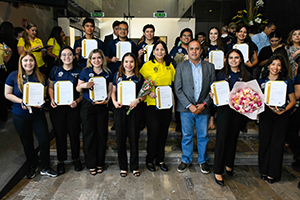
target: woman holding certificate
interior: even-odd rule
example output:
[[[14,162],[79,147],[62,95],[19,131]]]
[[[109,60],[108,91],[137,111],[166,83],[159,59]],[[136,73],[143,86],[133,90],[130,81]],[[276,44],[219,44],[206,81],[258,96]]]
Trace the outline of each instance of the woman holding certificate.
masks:
[[[152,172],[156,170],[153,163],[155,159],[155,161],[157,166],[160,166],[161,170],[168,171],[168,166],[164,163],[165,151],[165,145],[168,133],[169,124],[171,120],[172,108],[164,109],[156,109],[156,100],[157,96],[154,88],[146,97],[145,103],[147,103],[146,112],[146,121],[148,136],[147,144],[147,148],[146,165],[148,170]],[[149,61],[144,64],[140,71],[144,78],[152,80],[156,86],[171,86],[174,79],[175,74],[175,70],[171,62],[171,58],[170,58],[166,44],[162,41],[159,41],[154,44],[153,50],[150,56]]]
[[[65,161],[67,158],[67,134],[69,135],[71,147],[72,157],[75,171],[79,171],[82,170],[82,165],[80,159],[79,160],[80,154],[80,117],[79,110],[80,112],[79,104],[83,97],[76,91],[76,87],[78,82],[78,76],[81,72],[81,68],[75,63],[76,61],[73,49],[68,46],[65,47],[63,47],[59,53],[59,65],[52,68],[49,75],[49,86],[48,90],[51,101],[50,117],[53,127],[55,135],[58,161],[57,167],[57,171],[60,175],[65,173],[64,159]]]
[[[129,138],[130,146],[130,168],[133,173],[134,177],[139,177],[140,173],[138,169],[139,163],[138,149],[140,128],[141,111],[141,107],[140,103],[145,99],[145,96],[136,98],[139,92],[142,87],[144,80],[140,74],[138,70],[138,65],[137,60],[134,54],[130,53],[126,53],[123,57],[119,71],[115,73],[113,81],[113,89],[111,97],[114,105],[113,111],[117,138],[118,152],[118,158],[120,170],[121,170],[120,175],[122,177],[126,177],[128,169],[126,146],[127,137]],[[129,109],[131,110],[129,114],[127,113]],[[126,99],[126,96],[131,98]]]
[[[104,169],[108,130],[108,110],[107,103],[110,99],[112,88],[112,76],[110,71],[107,66],[107,62],[103,53],[100,49],[93,49],[88,57],[87,67],[83,69],[79,76],[78,84],[76,88],[78,92],[83,92],[83,98],[81,108],[81,116],[83,136],[83,145],[86,167],[88,168],[91,175],[95,175],[98,173],[102,173]]]
[[[30,52],[34,55],[38,66],[41,73],[42,73],[46,76],[48,76],[48,75],[45,64],[43,58],[45,55],[44,51],[42,50],[43,46],[43,44],[42,40],[37,37],[37,29],[36,25],[30,23],[26,26],[26,30],[24,32],[23,37],[19,39],[17,46],[19,55],[23,54],[25,52]]]
[[[282,57],[274,55],[268,60],[262,74],[262,78],[258,80],[260,86],[263,91],[265,91],[265,99],[266,104],[264,112],[260,114],[259,133],[259,154],[258,152],[259,170],[261,175],[261,179],[266,180],[270,183],[273,183],[280,180],[282,168],[282,164],[284,149],[284,145],[288,122],[289,116],[291,112],[291,108],[293,108],[296,102],[295,97],[294,89],[292,81],[288,78],[288,70]],[[283,101],[279,100],[283,98]]]
[[[242,123],[245,117],[238,112],[230,108],[229,105],[218,106],[217,123],[217,127],[215,149],[214,170],[216,183],[223,186],[224,182],[222,175],[224,171],[224,167],[226,172],[229,176],[233,176],[233,171],[235,155],[238,138]],[[252,79],[250,73],[246,70],[243,58],[241,51],[236,49],[232,49],[227,53],[225,65],[218,75],[217,81],[226,80],[229,84],[230,91],[233,87],[237,81],[242,81],[246,82]]]
[[[6,80],[5,87],[5,97],[9,100],[13,102],[12,116],[15,127],[21,139],[29,168],[26,176],[29,180],[34,177],[37,170],[38,158],[34,145],[33,131],[34,132],[38,141],[40,150],[40,155],[42,167],[40,174],[52,177],[57,177],[57,172],[50,168],[50,149],[49,142],[50,144],[47,122],[41,106],[28,106],[29,100],[33,99],[33,94],[29,93],[29,87],[31,87],[38,86],[38,89],[35,87],[35,94],[43,98],[45,93],[44,86],[46,86],[46,79],[39,71],[35,58],[32,53],[26,52],[20,56],[18,70],[11,73]],[[26,84],[26,90],[23,90],[24,84]],[[23,103],[23,96],[27,97]]]

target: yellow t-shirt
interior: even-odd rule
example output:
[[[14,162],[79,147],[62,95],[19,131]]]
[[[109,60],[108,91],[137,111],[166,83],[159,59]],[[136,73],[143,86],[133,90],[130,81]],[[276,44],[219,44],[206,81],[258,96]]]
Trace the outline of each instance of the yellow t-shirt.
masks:
[[[3,47],[4,45],[0,43],[0,65],[6,64],[4,62],[4,56],[6,56],[5,51]]]
[[[59,44],[58,43],[55,38],[50,38],[47,43],[47,45],[53,46],[53,47],[52,51],[51,51],[54,55],[59,56],[59,53],[61,48]]]
[[[20,47],[18,46],[23,46],[25,51],[26,50],[29,49],[38,45],[41,45],[43,48],[43,44],[41,39],[37,38],[35,38],[33,42],[30,40],[31,47],[27,48],[25,46],[25,41],[23,37],[19,39],[17,46]],[[39,52],[32,51],[31,53],[34,55],[37,63],[38,67],[40,67],[44,65],[45,65],[42,55],[42,52],[41,51]]]
[[[145,79],[149,79],[153,81],[156,87],[157,86],[166,86],[171,85],[174,80],[175,74],[175,70],[172,64],[171,64],[168,66],[165,65],[165,61],[163,64],[158,63],[155,59],[155,63],[154,63],[151,61],[146,62],[142,67],[140,70],[140,72],[143,76]],[[147,94],[145,101],[146,103],[147,101],[147,106],[152,105],[156,105],[155,100],[156,99],[150,98]],[[153,88],[152,92],[155,92],[155,89]]]

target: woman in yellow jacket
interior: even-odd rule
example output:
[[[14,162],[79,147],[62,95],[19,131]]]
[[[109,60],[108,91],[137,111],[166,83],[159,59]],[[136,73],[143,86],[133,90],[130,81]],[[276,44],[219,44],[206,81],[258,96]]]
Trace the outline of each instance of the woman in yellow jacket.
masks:
[[[158,166],[164,171],[168,171],[168,166],[164,163],[165,151],[165,145],[168,133],[168,130],[171,119],[172,112],[172,108],[168,109],[164,109],[158,110],[156,108],[155,94],[154,89],[146,97],[145,103],[147,103],[146,112],[147,136],[148,134],[147,147],[146,166],[149,171],[156,171],[155,167],[153,163],[155,159],[157,167]],[[141,73],[145,79],[150,79],[154,82],[155,86],[171,86],[174,79],[175,74],[175,70],[171,62],[171,58],[170,58],[166,44],[162,41],[157,41],[154,45],[149,61],[144,64],[140,70],[140,74]]]

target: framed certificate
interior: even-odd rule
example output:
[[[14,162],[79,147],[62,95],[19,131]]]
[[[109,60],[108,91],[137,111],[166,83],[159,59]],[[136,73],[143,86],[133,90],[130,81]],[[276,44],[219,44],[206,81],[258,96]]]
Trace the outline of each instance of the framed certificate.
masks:
[[[26,106],[41,106],[44,102],[44,86],[42,83],[32,82],[27,82],[23,87],[23,102],[24,102]]]
[[[285,105],[286,101],[287,84],[283,81],[268,81],[265,85],[265,92],[264,90],[265,98],[265,103],[268,105],[273,106],[277,106],[281,107]]]
[[[103,77],[93,77],[89,79],[89,82],[94,82],[94,84],[93,88],[89,90],[89,96],[92,101],[101,101],[107,99],[107,90],[106,79]]]
[[[54,100],[57,105],[69,105],[74,101],[73,90],[73,83],[70,81],[57,81],[54,85]]]
[[[235,44],[233,47],[233,49],[239,49],[242,53],[244,58],[244,62],[247,62],[249,59],[249,55],[248,57],[249,53],[249,48],[248,44],[244,43],[242,44]]]
[[[173,99],[172,90],[170,86],[158,86],[155,88],[156,98],[156,108],[159,109],[168,109],[172,108],[173,104]]]
[[[224,55],[223,51],[219,50],[212,50],[214,51],[210,51],[209,56],[209,62],[213,64],[214,64],[216,70],[219,70],[223,68],[224,66]]]
[[[96,40],[94,39],[84,39],[84,41],[83,39],[81,43],[82,51],[81,50],[82,57],[83,57],[87,59],[90,53],[93,49],[97,49],[98,48],[98,44]]]
[[[129,52],[131,52],[131,43],[127,41],[123,42],[118,42],[116,45],[116,56],[120,61],[124,55],[125,54]]]
[[[120,81],[117,85],[117,94],[118,102],[119,102],[124,105],[129,105],[132,101],[136,99],[136,84],[132,81]]]
[[[213,84],[211,86],[211,91],[212,91],[214,95],[213,97],[213,101],[216,106],[221,106],[230,104],[229,103],[229,97],[228,99],[229,93],[230,91],[228,82],[224,80],[223,81],[219,81],[213,82]]]
[[[144,61],[147,62],[149,61],[150,56],[153,49],[153,46],[155,45],[147,45],[144,50],[145,50],[144,57]]]

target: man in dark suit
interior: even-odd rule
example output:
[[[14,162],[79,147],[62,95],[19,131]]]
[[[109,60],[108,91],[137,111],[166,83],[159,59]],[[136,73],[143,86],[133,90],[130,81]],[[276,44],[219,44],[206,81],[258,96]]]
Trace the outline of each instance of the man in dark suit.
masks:
[[[206,174],[210,172],[208,164],[209,157],[206,153],[206,149],[208,141],[208,137],[207,130],[209,118],[209,106],[212,102],[212,101],[209,95],[210,85],[215,79],[215,72],[214,65],[200,59],[200,56],[202,52],[201,46],[199,42],[194,40],[187,45],[188,58],[190,59],[178,64],[176,71],[174,85],[178,101],[176,109],[180,114],[182,126],[182,135],[183,133],[182,142],[182,161],[176,170],[179,172],[185,172],[192,160],[194,127],[196,124],[198,151],[198,162],[200,165],[200,169],[202,173]]]
[[[115,21],[114,21],[112,25],[113,31],[113,33],[109,35],[106,35],[104,41],[104,50],[105,48],[104,53],[106,50],[107,46],[109,42],[115,39],[117,39],[118,35],[118,31],[119,25],[120,22],[117,20]]]

